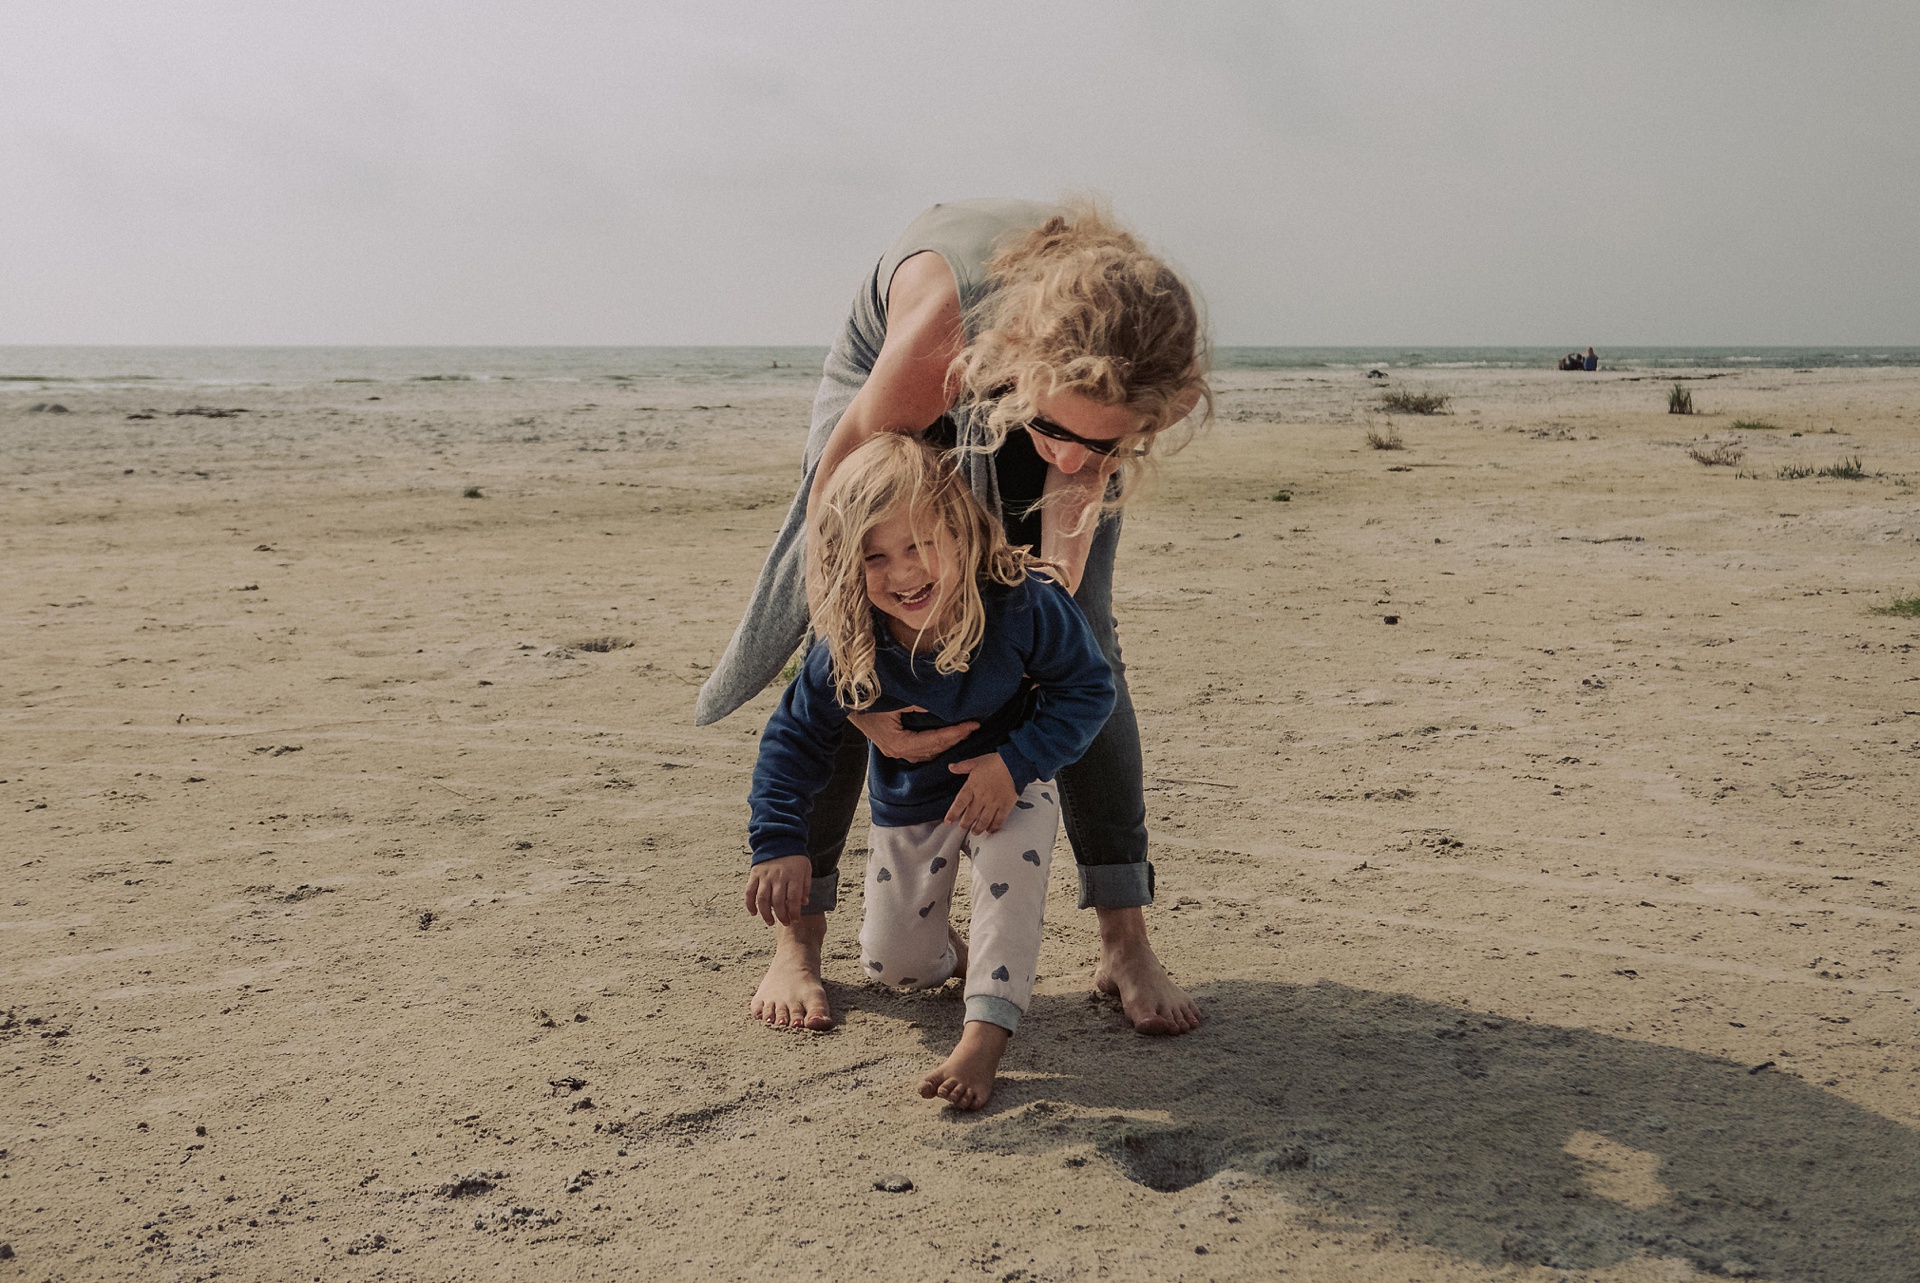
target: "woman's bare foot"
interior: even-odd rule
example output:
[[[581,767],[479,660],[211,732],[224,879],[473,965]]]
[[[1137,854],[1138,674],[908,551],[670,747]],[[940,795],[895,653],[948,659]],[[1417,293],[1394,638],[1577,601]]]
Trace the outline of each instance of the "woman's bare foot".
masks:
[[[776,926],[776,952],[750,1006],[753,1017],[775,1028],[815,1030],[827,1030],[834,1025],[821,973],[821,949],[826,930],[826,914],[802,916],[790,924]]]
[[[1144,913],[1140,908],[1112,909],[1097,909],[1101,939],[1101,954],[1094,978],[1096,989],[1120,997],[1124,1013],[1138,1033],[1154,1035],[1177,1035],[1191,1031],[1201,1023],[1200,1011],[1190,996],[1173,981],[1155,955],[1147,937]]]
[[[979,1110],[991,1097],[998,1067],[1010,1040],[1010,1031],[998,1025],[982,1021],[969,1021],[964,1025],[962,1037],[949,1057],[921,1081],[918,1093],[924,1098],[940,1097],[959,1110]]]

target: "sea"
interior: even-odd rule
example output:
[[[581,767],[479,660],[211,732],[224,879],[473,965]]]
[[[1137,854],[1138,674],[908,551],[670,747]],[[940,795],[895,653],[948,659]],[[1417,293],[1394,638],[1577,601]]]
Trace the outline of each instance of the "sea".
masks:
[[[822,347],[263,347],[0,346],[0,388],[23,391],[97,387],[205,388],[515,381],[616,385],[663,391],[680,388],[809,386],[816,381],[827,351]],[[1214,361],[1221,370],[1484,369],[1552,369],[1569,349],[1529,347],[1235,347],[1217,348]],[[1840,369],[1920,365],[1920,347],[1858,345],[1825,347],[1645,347],[1601,350],[1601,369]]]

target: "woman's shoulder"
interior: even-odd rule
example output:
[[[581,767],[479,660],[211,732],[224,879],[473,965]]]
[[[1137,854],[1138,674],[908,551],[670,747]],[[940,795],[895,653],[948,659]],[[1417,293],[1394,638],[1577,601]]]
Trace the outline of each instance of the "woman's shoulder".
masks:
[[[986,265],[1005,236],[1040,225],[1060,209],[1048,203],[1008,198],[982,198],[938,203],[921,212],[908,226],[883,259],[883,268],[894,268],[917,253],[934,252],[944,259],[954,276],[963,306],[970,306],[986,286]]]

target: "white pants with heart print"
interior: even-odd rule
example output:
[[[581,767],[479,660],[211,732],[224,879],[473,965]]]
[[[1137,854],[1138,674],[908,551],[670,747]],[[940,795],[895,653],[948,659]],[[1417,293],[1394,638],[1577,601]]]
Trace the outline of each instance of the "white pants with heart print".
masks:
[[[940,985],[952,976],[958,961],[948,935],[949,912],[961,855],[971,858],[969,956],[965,987],[966,1019],[986,1021],[1014,1031],[1030,1000],[1042,935],[1051,856],[1059,821],[1058,790],[1050,779],[1027,786],[999,833],[975,835],[940,821],[900,827],[872,827],[865,885],[865,915],[860,937],[863,965],[871,979],[902,989],[924,989]]]

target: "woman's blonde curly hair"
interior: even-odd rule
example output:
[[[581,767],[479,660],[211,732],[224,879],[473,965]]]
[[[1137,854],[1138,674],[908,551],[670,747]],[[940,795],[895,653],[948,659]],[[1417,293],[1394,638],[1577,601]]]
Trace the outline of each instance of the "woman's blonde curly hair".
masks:
[[[912,436],[884,432],[855,449],[830,476],[811,513],[807,545],[812,631],[829,649],[837,703],[852,712],[868,708],[881,692],[876,673],[876,619],[866,591],[865,538],[876,526],[904,512],[919,538],[931,541],[951,568],[922,635],[932,635],[935,670],[942,675],[965,671],[985,632],[985,613],[979,581],[1012,586],[1022,582],[1031,569],[1045,567],[1024,550],[1008,546],[1002,528],[976,500],[948,458]]]
[[[1103,508],[1116,510],[1141,477],[1153,448],[1166,430],[1199,409],[1198,424],[1211,420],[1214,400],[1207,380],[1211,354],[1200,304],[1182,279],[1091,199],[1069,201],[1064,212],[1004,244],[987,264],[990,285],[968,325],[976,336],[955,361],[952,372],[962,394],[985,415],[983,451],[996,451],[1009,433],[1035,418],[1037,396],[1071,392],[1106,405],[1125,405],[1136,413],[1141,429],[1118,444],[1119,467]]]

